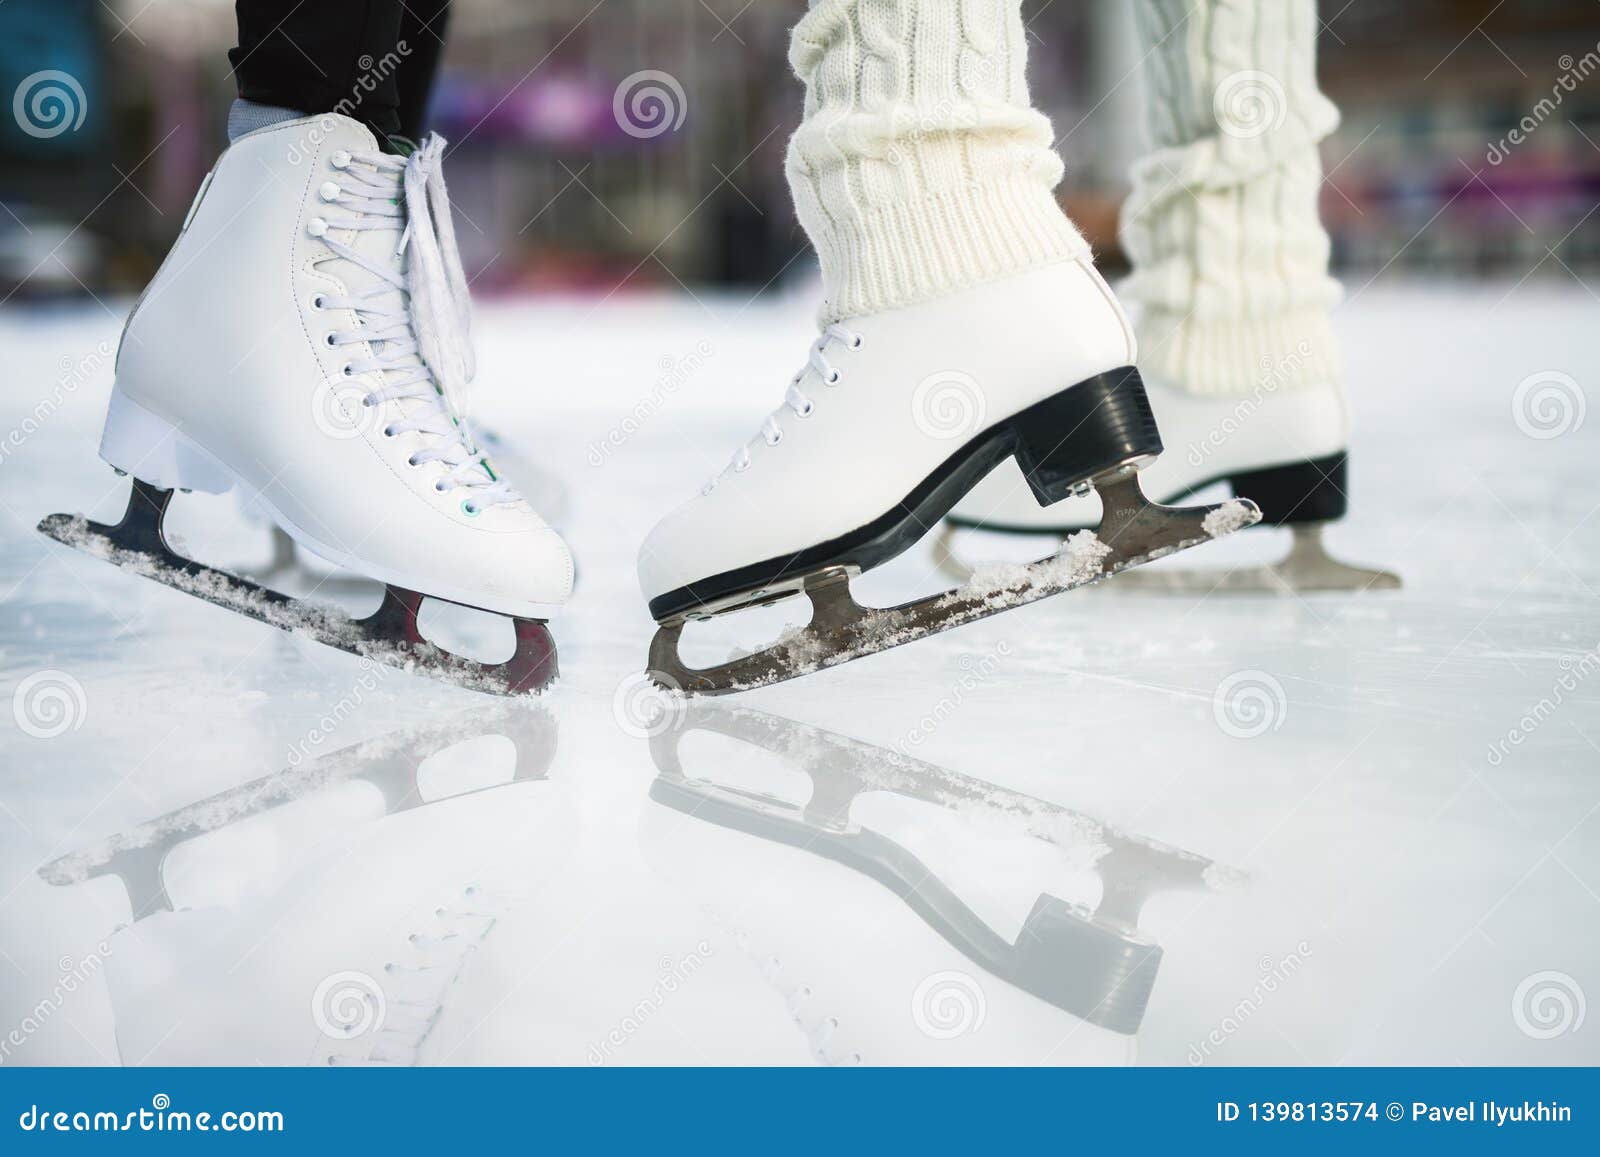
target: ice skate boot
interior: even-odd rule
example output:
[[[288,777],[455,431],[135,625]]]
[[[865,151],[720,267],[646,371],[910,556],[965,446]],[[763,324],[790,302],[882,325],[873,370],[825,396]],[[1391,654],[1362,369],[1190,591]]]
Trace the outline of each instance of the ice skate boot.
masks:
[[[1312,592],[1399,588],[1401,579],[1393,573],[1348,565],[1331,558],[1322,542],[1324,527],[1345,517],[1348,503],[1348,417],[1342,390],[1336,386],[1288,387],[1241,396],[1202,396],[1145,379],[1148,395],[1168,449],[1143,475],[1146,487],[1163,502],[1180,501],[1213,485],[1226,484],[1236,496],[1252,499],[1262,512],[1261,526],[1289,528],[1293,536],[1289,554],[1276,564],[1226,569],[1153,568],[1116,585],[1118,592]],[[1099,499],[1092,495],[1073,497],[1044,508],[1032,500],[1029,488],[1012,463],[1003,463],[954,507],[933,543],[940,570],[959,581],[973,573],[957,546],[967,528],[1006,534],[1068,537],[1100,519]]]
[[[1109,290],[1087,260],[1066,260],[921,303],[827,326],[778,409],[717,478],[653,529],[639,552],[640,585],[659,628],[647,661],[651,678],[670,688],[711,694],[765,685],[842,663],[1088,583],[1252,523],[1259,515],[1247,502],[1176,510],[1147,502],[1137,476],[1161,452],[1161,441],[1133,360],[1131,331]],[[1094,488],[1106,510],[1092,532],[1074,536],[1061,553],[1026,566],[984,570],[953,591],[886,609],[863,608],[849,594],[849,579],[905,551],[1003,459],[1015,459],[1033,500],[1048,504]],[[812,621],[764,651],[711,668],[689,669],[679,657],[678,642],[686,623],[800,593],[813,603]]]
[[[134,482],[127,514],[115,526],[54,514],[39,524],[47,535],[219,605],[340,649],[470,687],[502,693],[537,691],[556,676],[555,648],[545,624],[571,592],[572,561],[564,542],[485,459],[461,413],[461,394],[474,369],[467,331],[469,304],[440,167],[444,142],[434,136],[405,156],[355,120],[331,114],[271,126],[243,136],[229,147],[202,185],[182,234],[126,323],[100,454]],[[370,617],[356,621],[183,557],[168,547],[161,525],[174,491],[222,492],[236,486],[304,551],[386,585],[382,606]],[[421,637],[416,612],[424,596],[507,615],[515,622],[516,653],[503,665],[482,664],[451,654]]]

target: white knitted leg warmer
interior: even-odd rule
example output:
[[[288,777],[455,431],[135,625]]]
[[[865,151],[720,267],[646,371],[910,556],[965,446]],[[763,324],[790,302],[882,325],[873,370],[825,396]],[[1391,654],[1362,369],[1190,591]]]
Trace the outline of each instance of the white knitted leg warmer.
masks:
[[[1134,314],[1141,368],[1154,380],[1202,394],[1249,393],[1260,386],[1338,385],[1341,371],[1328,316],[1341,291],[1328,274],[1329,243],[1316,207],[1323,173],[1316,145],[1338,124],[1337,109],[1319,92],[1315,77],[1316,0],[1139,0],[1137,7],[1154,151],[1134,165],[1132,192],[1122,211],[1121,235],[1135,271],[1121,291]]]
[[[1024,75],[1026,47],[1019,0],[816,0],[793,32],[789,61],[807,89],[803,122],[789,143],[786,168],[798,215],[820,258],[825,296],[824,323],[903,306],[1057,261],[1088,255],[1087,247],[1050,192],[1062,175],[1048,119],[1030,106]]]

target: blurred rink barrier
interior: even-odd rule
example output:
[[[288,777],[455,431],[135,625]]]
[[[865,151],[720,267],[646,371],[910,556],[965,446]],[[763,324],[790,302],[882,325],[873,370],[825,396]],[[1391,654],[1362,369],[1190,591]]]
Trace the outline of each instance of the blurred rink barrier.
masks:
[[[784,145],[799,120],[801,91],[786,65],[788,31],[804,9],[803,0],[457,0],[430,120],[453,143],[448,170],[465,260],[477,293],[739,285],[746,294],[810,272],[815,262],[793,216],[783,175]],[[1411,0],[1330,0],[1320,6],[1320,77],[1344,118],[1324,149],[1323,211],[1345,276],[1391,273],[1580,282],[1600,266],[1600,4],[1559,0]],[[222,145],[232,82],[225,53],[235,40],[232,0],[4,0],[0,23],[0,294],[8,303],[138,291],[175,236],[194,191]],[[1115,221],[1129,165],[1142,149],[1143,92],[1130,4],[1026,0],[1032,89],[1054,123],[1068,172],[1059,192],[1109,268],[1120,265]]]

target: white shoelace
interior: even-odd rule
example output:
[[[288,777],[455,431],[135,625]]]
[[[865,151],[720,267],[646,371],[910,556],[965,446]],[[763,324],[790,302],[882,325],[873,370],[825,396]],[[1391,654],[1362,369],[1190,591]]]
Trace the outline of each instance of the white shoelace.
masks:
[[[496,475],[475,443],[465,416],[465,391],[477,369],[470,342],[470,298],[455,236],[441,165],[444,140],[433,133],[407,158],[381,153],[337,153],[331,161],[342,177],[321,187],[322,199],[355,215],[313,219],[311,229],[334,254],[363,268],[378,280],[370,289],[348,296],[321,294],[317,308],[355,310],[361,321],[357,328],[334,332],[328,339],[331,346],[372,343],[372,355],[350,362],[345,375],[381,374],[382,384],[363,397],[363,405],[376,406],[391,401],[411,401],[406,417],[385,427],[386,437],[417,431],[433,441],[410,457],[413,466],[441,460],[452,468],[434,484],[443,493],[460,486],[472,491],[464,506],[470,515],[493,506],[518,502],[521,496]],[[327,236],[329,231],[393,231],[401,220],[406,224],[394,256],[411,250],[405,273],[398,260],[384,262]]]
[[[793,378],[785,392],[784,406],[801,419],[809,417],[815,408],[815,402],[801,389],[808,367],[826,387],[837,386],[843,375],[826,357],[829,344],[836,342],[851,350],[859,350],[863,340],[859,334],[838,323],[828,325],[810,348],[807,363]],[[764,420],[761,429],[763,439],[768,446],[776,447],[783,440],[783,431],[778,419],[780,411],[775,411]],[[730,461],[730,468],[741,473],[750,467],[752,460],[747,446],[741,446]],[[712,479],[702,491],[708,493],[717,486],[718,479]]]

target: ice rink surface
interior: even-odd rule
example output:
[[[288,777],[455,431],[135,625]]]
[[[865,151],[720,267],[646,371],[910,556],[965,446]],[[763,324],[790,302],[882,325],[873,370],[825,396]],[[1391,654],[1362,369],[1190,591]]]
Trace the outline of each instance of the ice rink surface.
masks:
[[[0,311],[0,1024],[3,1063],[775,1063],[1600,1064],[1600,781],[1600,411],[1596,300],[1569,281],[1476,287],[1356,285],[1338,315],[1355,409],[1352,516],[1328,536],[1341,558],[1400,571],[1402,592],[1305,597],[1119,595],[1115,580],[795,682],[663,715],[638,679],[652,627],[633,577],[634,548],[654,519],[717,472],[781,396],[813,333],[809,300],[651,297],[483,305],[475,418],[506,440],[511,473],[570,537],[581,571],[569,615],[555,624],[564,679],[541,703],[505,704],[317,648],[46,542],[33,525],[56,509],[114,516],[127,489],[94,455],[124,303]],[[270,538],[230,497],[186,500],[176,525],[194,557],[246,569],[268,562]],[[769,640],[804,601],[703,628],[693,643],[702,659]],[[926,541],[862,584],[882,603],[940,588]],[[1280,532],[1264,530],[1160,564],[1213,565],[1282,551]],[[321,593],[375,605],[376,591],[334,581]],[[963,549],[1017,557],[1018,546],[970,537]],[[478,623],[443,622],[492,648]]]

